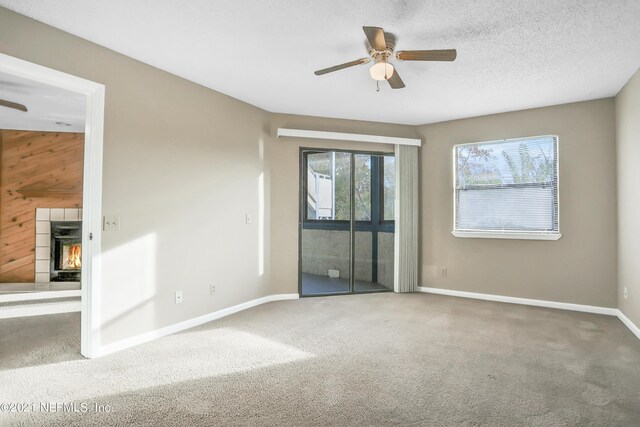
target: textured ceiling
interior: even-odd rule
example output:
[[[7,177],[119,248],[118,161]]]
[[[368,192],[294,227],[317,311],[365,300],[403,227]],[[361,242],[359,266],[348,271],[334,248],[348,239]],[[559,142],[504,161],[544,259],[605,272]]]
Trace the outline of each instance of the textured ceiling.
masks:
[[[25,112],[0,106],[0,129],[28,130],[41,131],[68,132],[84,132],[85,114],[85,96],[74,92],[0,72],[0,99],[22,104],[29,110]]]
[[[372,0],[276,0],[264,1],[246,0],[222,1],[200,0],[0,0],[1,5],[139,60],[270,111],[288,113],[412,124],[418,124],[614,96],[640,66],[640,0],[517,0],[469,1],[431,0],[410,1]],[[366,56],[362,25],[381,26],[398,37],[397,49],[458,49],[458,59],[451,63],[400,62],[396,66],[407,87],[393,92],[385,83],[378,94],[365,65],[318,77],[312,71]]]

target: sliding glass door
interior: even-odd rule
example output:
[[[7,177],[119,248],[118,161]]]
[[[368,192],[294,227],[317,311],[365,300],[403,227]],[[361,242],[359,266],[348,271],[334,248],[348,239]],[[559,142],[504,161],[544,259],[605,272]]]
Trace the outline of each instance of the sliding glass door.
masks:
[[[302,227],[301,232],[301,295],[318,295],[350,292],[351,265],[350,261],[351,253],[351,154],[344,152],[309,152],[303,154],[303,202],[301,206]]]
[[[300,254],[299,259],[299,291],[302,296],[311,296],[386,291],[393,289],[394,225],[395,158],[388,154],[315,150],[301,150]]]

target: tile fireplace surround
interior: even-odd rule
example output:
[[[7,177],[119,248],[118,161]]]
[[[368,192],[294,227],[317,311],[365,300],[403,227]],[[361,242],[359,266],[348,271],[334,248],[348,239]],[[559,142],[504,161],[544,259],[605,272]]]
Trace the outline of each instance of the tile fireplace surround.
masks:
[[[38,283],[50,282],[50,271],[51,265],[50,261],[51,227],[51,221],[82,221],[82,208],[36,208],[36,215],[35,258],[35,282]]]

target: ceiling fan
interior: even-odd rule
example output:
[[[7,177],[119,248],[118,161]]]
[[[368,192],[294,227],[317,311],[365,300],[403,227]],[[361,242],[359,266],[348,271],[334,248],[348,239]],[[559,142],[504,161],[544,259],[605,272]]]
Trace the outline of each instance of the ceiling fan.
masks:
[[[389,33],[385,33],[383,29],[379,27],[373,27],[363,26],[363,30],[367,38],[370,57],[363,58],[353,61],[319,70],[313,73],[318,76],[354,66],[368,63],[374,60],[375,64],[370,69],[370,74],[373,79],[377,81],[387,80],[392,89],[400,89],[406,87],[394,66],[387,60],[394,56],[397,60],[404,61],[455,61],[457,54],[456,49],[442,50],[411,50],[399,51],[394,54],[395,42],[395,37]]]

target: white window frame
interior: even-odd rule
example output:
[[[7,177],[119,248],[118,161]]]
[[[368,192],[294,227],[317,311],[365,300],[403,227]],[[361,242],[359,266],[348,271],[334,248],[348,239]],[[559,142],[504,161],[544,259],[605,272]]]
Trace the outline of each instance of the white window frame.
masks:
[[[538,136],[533,136],[484,141],[471,143],[463,143],[454,145],[452,149],[452,169],[453,218],[452,235],[461,238],[478,238],[501,239],[536,240],[557,240],[561,238],[560,227],[560,172],[559,168],[560,164],[560,148],[559,137],[556,135],[540,135]],[[548,137],[555,138],[556,144],[556,152],[557,194],[558,209],[557,212],[558,231],[524,231],[502,230],[456,230],[457,218],[457,202],[456,193],[457,171],[457,159],[456,152],[458,147],[475,145],[523,141],[543,137]]]

